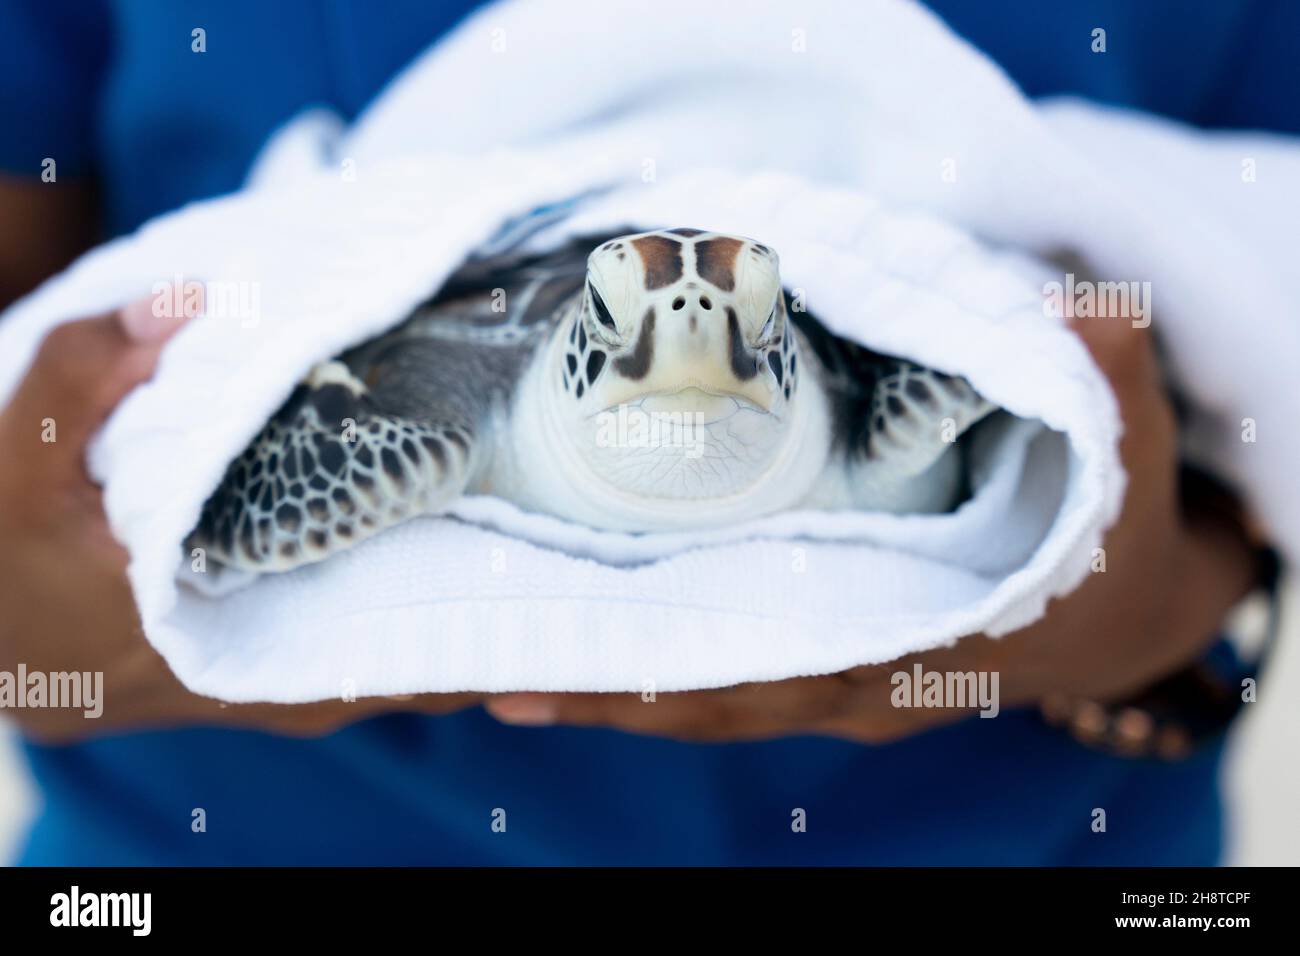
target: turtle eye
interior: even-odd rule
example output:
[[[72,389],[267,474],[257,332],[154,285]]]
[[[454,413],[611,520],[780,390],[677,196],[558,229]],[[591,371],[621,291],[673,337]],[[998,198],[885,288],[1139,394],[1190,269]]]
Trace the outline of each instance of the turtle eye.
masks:
[[[756,344],[760,345],[764,345],[770,342],[774,333],[777,317],[775,304],[760,333]]]
[[[600,324],[604,326],[611,332],[617,334],[617,326],[608,308],[594,286],[589,281],[588,288],[595,316]]]

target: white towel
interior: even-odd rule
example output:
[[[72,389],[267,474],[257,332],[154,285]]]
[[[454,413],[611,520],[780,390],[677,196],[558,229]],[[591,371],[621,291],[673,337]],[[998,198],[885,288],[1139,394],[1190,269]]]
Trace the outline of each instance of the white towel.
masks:
[[[339,138],[319,116],[283,135],[245,194],[187,207],[87,256],[0,319],[0,397],[7,395],[52,324],[128,301],[177,274],[258,290],[257,321],[201,317],[168,346],[154,380],[127,398],[91,450],[113,528],[131,553],[130,575],[148,636],[189,688],[224,699],[286,701],[449,690],[674,690],[833,671],[939,645],[974,631],[1004,632],[1027,623],[1083,577],[1122,494],[1114,401],[1078,342],[1042,312],[1044,269],[1022,254],[1074,246],[1105,272],[1156,282],[1157,320],[1176,344],[1181,379],[1228,422],[1250,407],[1264,436],[1297,407],[1295,394],[1270,392],[1296,333],[1276,277],[1256,260],[1235,307],[1259,320],[1267,349],[1235,348],[1242,374],[1209,374],[1206,346],[1227,286],[1188,239],[1175,189],[1159,215],[1124,206],[1127,184],[1061,139],[989,64],[918,7],[882,0],[850,10],[838,5],[750,3],[738,8],[660,1],[642,11],[517,2],[486,9],[407,71],[350,133]],[[216,599],[195,590],[180,543],[224,469],[311,364],[396,322],[466,256],[522,216],[568,202],[573,214],[531,241],[541,244],[596,227],[696,225],[757,236],[780,251],[784,278],[836,332],[969,378],[989,398],[1016,413],[979,436],[975,498],[951,516],[795,514],[707,535],[635,536],[593,532],[483,498],[464,500],[451,518],[416,519],[322,564],[257,581]],[[1300,511],[1279,492],[1277,444],[1234,448],[1222,432],[1220,456],[1285,542],[1300,541]],[[1137,135],[1175,135],[1179,154],[1205,154],[1201,140],[1139,124]],[[1242,231],[1220,257],[1281,236]],[[1086,113],[1117,136],[1128,134],[1125,122]],[[1166,280],[1196,285],[1167,294]]]

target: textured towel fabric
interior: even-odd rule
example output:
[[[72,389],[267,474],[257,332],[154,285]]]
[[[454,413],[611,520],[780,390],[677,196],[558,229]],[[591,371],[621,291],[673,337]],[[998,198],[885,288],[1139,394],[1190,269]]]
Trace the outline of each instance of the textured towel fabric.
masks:
[[[1200,355],[1222,284],[1165,218],[1122,205],[1133,194],[1053,130],[990,66],[921,9],[891,1],[843,7],[747,3],[743,19],[711,6],[658,2],[645,17],[544,3],[490,7],[410,69],[346,134],[318,114],[289,129],[270,147],[244,194],[185,208],[88,255],[0,320],[0,397],[15,384],[43,333],[56,322],[119,304],[178,274],[256,295],[256,314],[205,315],[168,346],[155,379],[125,400],[91,451],[113,527],[131,553],[130,574],[148,637],[192,690],[229,700],[303,701],[338,696],[461,690],[673,690],[828,672],[938,645],[979,630],[1001,633],[1027,623],[1082,578],[1122,495],[1114,401],[1080,344],[1042,310],[1044,268],[1027,255],[1070,248],[1127,278],[1191,280],[1159,318],[1184,357]],[[224,469],[311,364],[396,322],[469,254],[532,215],[569,214],[527,241],[539,245],[602,228],[695,225],[753,235],[780,250],[784,278],[837,333],[965,376],[1012,413],[981,430],[974,454],[976,496],[950,516],[795,514],[701,535],[626,536],[583,529],[488,498],[465,499],[452,517],[416,519],[320,565],[216,589],[193,571],[180,543]],[[1262,441],[1255,459],[1221,444],[1265,517],[1294,532]],[[1208,404],[1230,420],[1253,399],[1262,431],[1275,399],[1232,376]],[[1258,263],[1238,304],[1268,305],[1270,272]],[[469,89],[476,108],[468,111],[448,92]],[[1195,357],[1182,377],[1198,397]],[[1201,141],[1182,136],[1180,150],[1199,154]],[[1273,327],[1286,312],[1253,310]]]

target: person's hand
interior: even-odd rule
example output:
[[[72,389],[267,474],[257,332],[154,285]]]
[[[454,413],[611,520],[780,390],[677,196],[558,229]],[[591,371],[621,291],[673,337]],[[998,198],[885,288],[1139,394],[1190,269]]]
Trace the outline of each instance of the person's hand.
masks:
[[[963,638],[953,646],[828,676],[743,685],[714,690],[661,694],[649,702],[634,694],[513,694],[489,698],[486,709],[506,723],[593,725],[682,739],[716,741],[758,739],[797,734],[832,735],[863,742],[883,742],[971,715],[972,711],[952,708],[898,708],[891,703],[892,675],[921,666],[924,672],[997,672],[1000,707],[1036,704],[1053,699],[1118,699],[1143,688],[1197,658],[1212,641],[1227,610],[1250,590],[1254,571],[1249,545],[1231,523],[1211,513],[1181,513],[1174,418],[1162,388],[1148,329],[1134,328],[1129,321],[1093,318],[1074,325],[1116,393],[1125,430],[1120,452],[1130,479],[1121,515],[1105,540],[1106,569],[1051,606],[1042,621],[996,641],[980,635]]]
[[[127,556],[109,531],[98,490],[84,471],[85,444],[117,403],[151,374],[162,347],[183,321],[156,316],[148,299],[113,314],[69,323],[51,331],[10,403],[0,411],[0,671],[17,676],[20,663],[28,673],[103,672],[102,716],[92,720],[74,708],[17,708],[0,710],[15,719],[25,733],[44,740],[67,740],[113,730],[198,724],[243,726],[297,734],[317,734],[377,713],[400,710],[441,713],[474,703],[471,695],[431,695],[400,699],[377,698],[296,705],[227,705],[187,692],[143,636],[125,572]]]

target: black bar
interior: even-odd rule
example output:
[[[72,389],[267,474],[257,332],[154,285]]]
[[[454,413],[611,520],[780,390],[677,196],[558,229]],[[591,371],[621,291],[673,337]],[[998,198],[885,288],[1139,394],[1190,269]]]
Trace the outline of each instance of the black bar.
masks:
[[[556,931],[585,935],[612,918],[631,937],[686,933],[695,920],[744,936],[780,921],[809,932],[851,933],[865,945],[891,938],[885,931],[918,932],[927,941],[948,936],[982,942],[1026,939],[1071,941],[1099,936],[1156,940],[1200,936],[1228,942],[1254,930],[1282,931],[1295,921],[1293,872],[1268,869],[646,869],[197,869],[54,869],[0,870],[0,925],[9,940],[34,934],[80,934],[83,939],[129,937],[144,926],[144,900],[115,894],[148,894],[148,937],[209,943],[258,939],[253,927],[282,930],[268,935],[335,945],[351,935],[410,932],[435,947],[468,930],[485,941],[510,930],[533,931],[538,945]],[[73,886],[77,887],[77,922],[118,913],[118,926],[51,925],[71,922]]]

